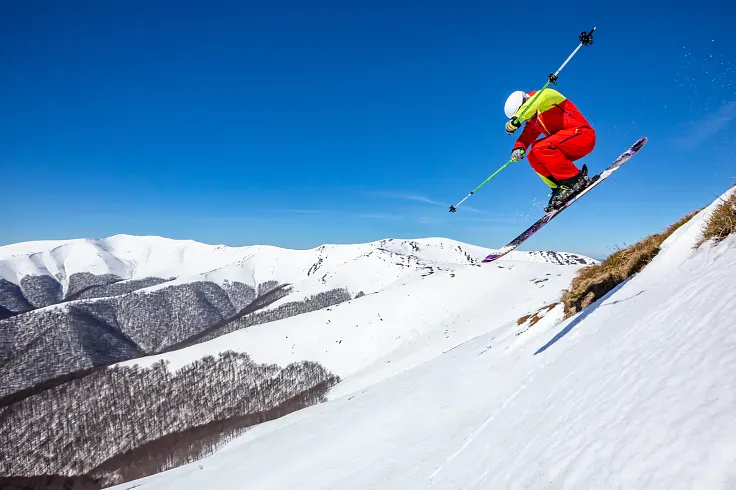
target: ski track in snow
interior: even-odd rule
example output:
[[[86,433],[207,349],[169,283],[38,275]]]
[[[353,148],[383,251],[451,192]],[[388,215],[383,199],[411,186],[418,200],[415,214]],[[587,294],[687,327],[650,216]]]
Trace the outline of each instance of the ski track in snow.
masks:
[[[444,329],[425,331],[419,342],[435,345],[435,353],[368,383],[359,383],[324,403],[257,426],[209,458],[116,488],[199,490],[206,487],[272,490],[287,488],[316,489],[486,489],[490,488],[611,489],[736,489],[736,287],[736,236],[693,251],[699,228],[711,207],[674,233],[662,246],[662,251],[647,268],[581,314],[560,323],[559,309],[553,309],[531,328],[508,322],[475,329],[470,337],[443,350]],[[448,328],[491,321],[470,301],[456,306],[443,321]],[[343,383],[385,369],[385,364],[374,363],[347,377]],[[521,271],[521,264],[506,260],[497,274]],[[417,344],[403,345],[400,356],[410,356]],[[470,295],[462,290],[453,300]]]
[[[476,438],[496,417],[499,413],[494,413],[485,420],[482,425],[471,434],[468,437],[461,447],[447,458],[446,463],[450,463],[472,443]],[[507,405],[515,399],[524,389],[527,385],[522,385],[516,392],[512,394],[506,402],[500,407],[499,412],[505,409]],[[429,479],[432,480],[438,475],[445,465],[441,465],[430,475]]]

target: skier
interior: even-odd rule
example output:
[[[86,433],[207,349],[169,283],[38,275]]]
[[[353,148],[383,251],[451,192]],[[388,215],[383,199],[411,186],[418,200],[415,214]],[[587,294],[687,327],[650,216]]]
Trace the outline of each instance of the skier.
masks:
[[[593,150],[596,140],[595,131],[572,102],[555,90],[547,88],[534,99],[535,92],[514,91],[508,98],[505,105],[505,113],[509,120],[506,126],[507,133],[511,135],[525,122],[527,123],[513,148],[512,161],[520,161],[528,155],[530,165],[548,186],[552,188],[552,194],[545,212],[561,208],[570,199],[590,184],[585,164],[580,170],[573,162],[587,155]],[[539,134],[545,134],[544,138],[537,140]]]

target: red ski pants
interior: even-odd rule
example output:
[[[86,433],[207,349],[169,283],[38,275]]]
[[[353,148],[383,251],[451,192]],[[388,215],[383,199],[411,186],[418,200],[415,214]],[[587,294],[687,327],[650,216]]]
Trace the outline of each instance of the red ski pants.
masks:
[[[547,178],[551,176],[556,180],[568,179],[578,174],[579,170],[573,162],[587,155],[593,150],[596,140],[595,130],[588,127],[580,127],[571,129],[564,129],[548,137],[539,140],[534,143],[528,154],[528,159],[533,169],[542,176]]]

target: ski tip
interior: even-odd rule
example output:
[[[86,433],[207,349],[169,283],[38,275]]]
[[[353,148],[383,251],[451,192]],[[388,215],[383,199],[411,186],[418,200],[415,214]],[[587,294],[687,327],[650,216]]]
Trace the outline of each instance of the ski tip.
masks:
[[[648,141],[648,139],[645,135],[644,137],[642,137],[638,140],[632,145],[632,149],[636,151],[640,150]]]
[[[504,256],[509,252],[507,251],[498,251],[500,252],[490,254],[480,261],[483,263],[489,263],[494,261]]]
[[[482,258],[482,263],[488,263],[493,261],[501,257],[504,254],[493,253],[488,255],[483,259]]]

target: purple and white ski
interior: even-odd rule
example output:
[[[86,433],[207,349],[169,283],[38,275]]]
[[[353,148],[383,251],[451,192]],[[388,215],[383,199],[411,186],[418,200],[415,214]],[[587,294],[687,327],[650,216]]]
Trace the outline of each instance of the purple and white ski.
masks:
[[[591,178],[592,183],[569,201],[562,208],[548,212],[540,219],[530,227],[508,244],[502,248],[484,258],[482,262],[487,263],[497,260],[515,249],[538,231],[548,223],[556,216],[566,209],[597,185],[607,178],[627,161],[635,155],[647,142],[647,138],[643,137],[635,143],[615,160],[609,167],[599,174]]]

